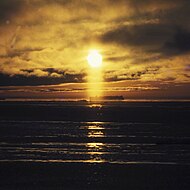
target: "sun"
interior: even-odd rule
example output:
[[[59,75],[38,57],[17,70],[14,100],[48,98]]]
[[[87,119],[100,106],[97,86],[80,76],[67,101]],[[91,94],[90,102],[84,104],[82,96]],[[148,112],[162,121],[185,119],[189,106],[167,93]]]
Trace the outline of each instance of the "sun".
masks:
[[[87,58],[87,60],[90,66],[96,68],[101,67],[102,63],[102,55],[96,50],[91,50],[88,55]]]

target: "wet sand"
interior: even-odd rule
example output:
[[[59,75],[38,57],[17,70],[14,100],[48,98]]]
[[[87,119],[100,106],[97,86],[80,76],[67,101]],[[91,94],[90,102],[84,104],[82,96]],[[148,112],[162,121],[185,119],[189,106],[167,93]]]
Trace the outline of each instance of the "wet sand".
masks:
[[[121,190],[190,190],[190,152],[190,102],[156,103],[114,103],[99,105],[60,103],[53,102],[49,103],[37,102],[30,103],[26,102],[2,102],[0,112],[0,189],[5,190],[72,190]]]
[[[189,190],[190,176],[190,166],[184,165],[167,165],[135,164],[124,165],[101,163],[97,164],[79,163],[74,164],[64,163],[29,163],[0,163],[0,174],[1,178],[0,183],[0,189],[6,190],[17,189],[21,190],[48,189],[56,190],[57,189],[71,190],[76,189],[91,189],[95,190],[114,189],[145,190],[151,189],[152,190]]]

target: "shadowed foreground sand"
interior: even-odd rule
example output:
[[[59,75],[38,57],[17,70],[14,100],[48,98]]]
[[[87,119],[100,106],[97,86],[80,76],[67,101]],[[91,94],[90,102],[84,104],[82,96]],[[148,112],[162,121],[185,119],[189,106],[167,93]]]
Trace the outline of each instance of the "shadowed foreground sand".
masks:
[[[0,184],[0,189],[6,190],[15,189],[31,190],[32,189],[53,189],[65,189],[63,190],[72,189],[92,189],[96,190],[113,189],[146,190],[151,189],[158,190],[188,190],[190,187],[190,166],[184,165],[149,165],[143,164],[137,165],[133,164],[129,165],[105,164],[105,163],[98,164],[78,163],[74,164],[60,163],[55,163],[51,164],[47,163],[1,163],[0,166],[1,169],[0,172],[1,179]]]

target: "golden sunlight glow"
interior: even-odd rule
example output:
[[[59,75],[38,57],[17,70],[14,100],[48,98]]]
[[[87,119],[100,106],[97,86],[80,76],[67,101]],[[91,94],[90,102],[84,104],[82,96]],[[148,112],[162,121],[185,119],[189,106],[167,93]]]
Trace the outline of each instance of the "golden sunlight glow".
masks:
[[[102,154],[103,156],[106,149],[106,145],[104,143],[98,142],[89,142],[91,143],[86,143],[86,146],[88,153],[90,156],[89,160],[85,161],[91,163],[99,163],[104,162],[106,161],[102,158]],[[94,124],[91,123],[88,127],[87,125],[88,133],[87,135],[89,139],[94,139],[94,141],[96,137],[105,137],[104,132],[104,127],[95,122],[93,122]]]
[[[103,81],[102,64],[102,55],[98,52],[100,51],[93,49],[95,50],[90,50],[88,55],[87,58],[88,63],[90,66],[88,72],[88,94],[89,98],[94,97],[101,97],[102,95],[102,91],[103,85],[102,87]]]
[[[102,64],[102,55],[96,50],[91,50],[88,55],[87,60],[90,66],[94,68],[100,67]]]
[[[92,66],[90,69],[89,67],[88,76],[88,94],[89,98],[94,97],[100,97],[102,96],[103,80],[102,72],[101,67],[94,69]]]

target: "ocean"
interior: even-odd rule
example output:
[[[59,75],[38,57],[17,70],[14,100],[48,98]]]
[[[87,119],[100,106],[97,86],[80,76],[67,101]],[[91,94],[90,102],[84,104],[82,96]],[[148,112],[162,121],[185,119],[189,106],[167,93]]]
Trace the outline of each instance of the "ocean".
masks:
[[[1,177],[0,186],[1,189],[168,189],[190,189],[190,102],[101,102],[97,103],[83,102],[33,102],[2,102],[0,104],[0,173]]]

